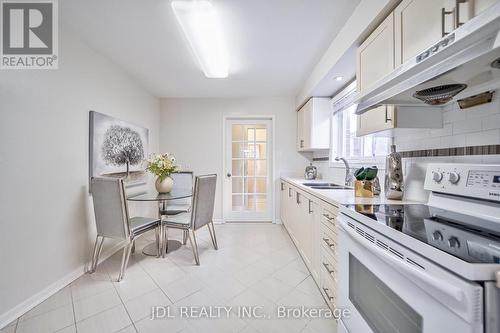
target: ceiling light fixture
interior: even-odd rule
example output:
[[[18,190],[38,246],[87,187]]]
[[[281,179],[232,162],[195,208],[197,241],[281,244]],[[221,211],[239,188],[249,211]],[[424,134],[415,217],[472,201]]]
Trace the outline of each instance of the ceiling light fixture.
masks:
[[[202,0],[198,1],[172,1],[171,5],[178,21],[189,43],[191,48],[201,67],[206,77],[211,78],[224,78],[228,77],[228,58],[216,10],[210,1]]]
[[[342,76],[336,76],[333,78],[337,81],[341,81],[345,78]]]

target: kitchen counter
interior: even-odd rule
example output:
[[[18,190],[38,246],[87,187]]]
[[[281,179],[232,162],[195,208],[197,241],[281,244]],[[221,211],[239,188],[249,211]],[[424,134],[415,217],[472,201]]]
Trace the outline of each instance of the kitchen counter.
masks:
[[[390,200],[386,198],[383,193],[372,198],[355,197],[353,189],[314,189],[301,184],[306,183],[330,183],[330,181],[322,179],[312,180],[306,180],[302,178],[298,178],[282,176],[281,179],[316,197],[332,204],[348,205],[353,204],[360,204],[364,205],[377,204],[421,204],[422,202],[411,201],[407,200]]]

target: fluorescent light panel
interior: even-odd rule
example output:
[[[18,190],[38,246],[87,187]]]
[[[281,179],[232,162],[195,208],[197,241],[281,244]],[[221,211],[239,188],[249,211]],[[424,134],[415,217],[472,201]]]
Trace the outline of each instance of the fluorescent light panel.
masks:
[[[178,21],[189,43],[191,48],[199,63],[206,77],[211,78],[224,78],[228,77],[228,58],[217,14],[215,9],[211,2],[203,0],[204,1],[172,1],[171,5]]]

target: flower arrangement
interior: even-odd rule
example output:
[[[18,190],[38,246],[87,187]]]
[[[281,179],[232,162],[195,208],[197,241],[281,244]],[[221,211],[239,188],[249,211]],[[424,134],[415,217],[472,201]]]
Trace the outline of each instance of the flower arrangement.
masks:
[[[145,169],[155,175],[162,181],[169,176],[178,169],[178,165],[176,165],[176,161],[174,156],[168,153],[162,154],[152,154],[146,161],[147,165]]]

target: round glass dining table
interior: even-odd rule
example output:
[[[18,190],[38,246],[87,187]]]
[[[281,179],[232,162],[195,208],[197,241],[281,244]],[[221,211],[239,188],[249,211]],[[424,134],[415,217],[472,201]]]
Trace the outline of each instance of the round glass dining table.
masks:
[[[192,191],[185,189],[177,189],[173,188],[171,192],[167,193],[159,193],[154,190],[132,194],[126,198],[129,201],[139,202],[141,201],[146,202],[150,202],[154,201],[158,203],[158,218],[162,219],[162,212],[165,212],[168,208],[168,202],[172,200],[176,200],[181,199],[192,197]],[[152,242],[144,247],[142,252],[146,255],[151,256],[158,256],[158,246],[156,242]],[[167,247],[169,251],[175,250],[181,247],[182,243],[176,240],[164,240],[168,242]]]

